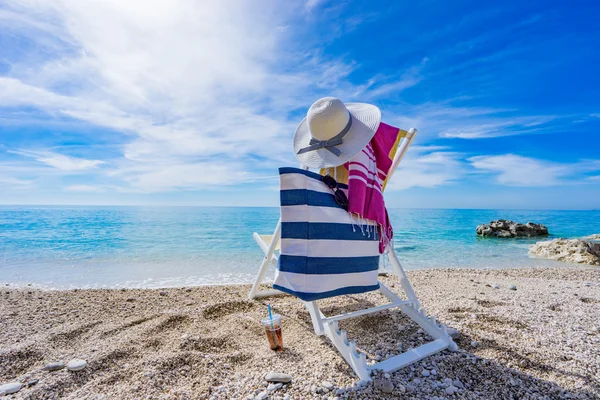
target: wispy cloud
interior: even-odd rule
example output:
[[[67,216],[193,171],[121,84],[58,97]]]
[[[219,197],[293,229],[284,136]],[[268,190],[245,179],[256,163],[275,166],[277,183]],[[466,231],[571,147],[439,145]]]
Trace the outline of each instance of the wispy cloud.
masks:
[[[600,171],[600,161],[596,160],[589,160],[572,163],[559,163],[511,154],[503,154],[505,155],[482,156],[477,156],[467,159],[473,167],[481,172],[495,174],[497,183],[508,186],[526,186],[531,187],[552,186],[585,182],[587,178],[584,174],[595,171]]]
[[[7,152],[33,158],[40,162],[63,171],[80,171],[92,169],[106,163],[101,160],[92,160],[69,156],[53,152],[47,151],[14,150],[10,150]]]
[[[352,93],[356,89],[346,80],[355,67],[354,61],[325,57],[318,48],[308,52],[291,39],[291,29],[281,29],[298,10],[298,5],[266,2],[259,5],[242,2],[224,8],[218,1],[199,4],[183,0],[149,6],[144,3],[111,0],[86,4],[71,0],[42,0],[34,2],[10,2],[0,17],[0,27],[16,37],[27,37],[32,44],[31,56],[14,55],[9,75],[0,78],[0,107],[35,107],[50,115],[66,116],[124,133],[122,138],[123,160],[110,163],[119,170],[112,175],[138,187],[146,185],[149,190],[236,183],[244,170],[253,169],[253,157],[264,158],[283,163],[295,163],[289,147],[296,122],[290,122],[290,112],[304,108],[322,95]],[[82,170],[99,166],[104,160],[81,160],[48,153],[19,151],[24,155],[63,170]],[[306,8],[316,7],[320,2],[307,2]],[[207,168],[214,158],[215,167]]]
[[[65,187],[64,191],[73,192],[95,193],[104,192],[105,188],[100,186],[84,185],[72,185]]]
[[[571,120],[571,116],[551,115],[520,115],[517,110],[511,109],[475,106],[453,105],[453,103],[464,103],[466,99],[458,98],[442,102],[429,102],[418,105],[408,105],[404,104],[392,107],[395,121],[404,127],[418,127],[421,136],[451,139],[481,139],[556,132],[566,128]]]
[[[393,177],[387,190],[402,190],[414,187],[434,188],[443,185],[454,183],[460,179],[467,173],[464,161],[464,155],[460,153],[449,151],[442,147],[432,146],[413,146],[402,161]]]

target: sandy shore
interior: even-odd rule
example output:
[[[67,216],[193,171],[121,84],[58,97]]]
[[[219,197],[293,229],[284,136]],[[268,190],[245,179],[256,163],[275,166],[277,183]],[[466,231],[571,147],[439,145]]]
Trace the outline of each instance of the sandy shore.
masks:
[[[0,383],[39,380],[36,384],[22,389],[11,398],[26,399],[251,399],[266,390],[265,373],[275,371],[293,375],[292,382],[270,394],[269,399],[398,398],[440,399],[444,398],[493,399],[600,398],[600,268],[570,266],[558,269],[466,270],[412,271],[409,275],[426,311],[460,332],[458,353],[445,352],[387,376],[394,386],[392,394],[384,394],[370,385],[359,387],[355,376],[327,340],[313,334],[309,316],[299,301],[289,295],[270,299],[276,312],[283,315],[284,352],[278,353],[268,349],[265,335],[258,321],[265,316],[266,308],[262,302],[246,300],[248,286],[202,287],[158,290],[109,290],[41,291],[1,287],[0,299]],[[405,349],[421,343],[426,338],[398,311],[386,311],[340,324],[371,358],[396,352],[395,342],[402,343]],[[325,311],[334,312],[382,302],[378,294],[333,298],[320,303]],[[45,364],[56,361],[68,361],[73,358],[82,358],[90,362],[83,371],[41,371]],[[449,384],[460,390],[452,395],[445,393]],[[323,388],[324,380],[335,386],[330,391]],[[394,278],[388,277],[382,280],[391,285]],[[516,284],[517,290],[508,290],[509,284]],[[425,368],[430,376],[422,377]]]

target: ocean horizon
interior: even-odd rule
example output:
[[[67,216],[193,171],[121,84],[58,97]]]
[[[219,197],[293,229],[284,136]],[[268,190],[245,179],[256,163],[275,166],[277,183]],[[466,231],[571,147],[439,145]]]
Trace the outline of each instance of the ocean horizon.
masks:
[[[0,283],[15,286],[30,286],[45,289],[102,288],[150,288],[251,283],[263,256],[252,237],[252,233],[271,234],[279,217],[279,207],[136,206],[16,206],[0,206]],[[535,259],[528,256],[528,246],[545,238],[495,239],[476,237],[475,226],[496,219],[510,219],[520,222],[531,221],[549,226],[550,237],[582,237],[599,232],[600,210],[534,210],[393,208],[389,212],[394,230],[394,246],[406,271],[433,268],[461,268],[494,269],[524,267],[549,267],[566,265],[555,261]]]

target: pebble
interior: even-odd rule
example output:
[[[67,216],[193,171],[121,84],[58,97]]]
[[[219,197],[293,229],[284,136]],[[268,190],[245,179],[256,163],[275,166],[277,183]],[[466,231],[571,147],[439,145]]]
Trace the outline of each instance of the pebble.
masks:
[[[272,383],[268,385],[267,390],[269,392],[273,392],[281,388],[284,385],[281,383],[274,384]]]
[[[386,379],[375,379],[373,383],[375,388],[380,391],[384,393],[388,394],[392,393],[394,389],[394,385],[393,384],[390,380]]]
[[[445,389],[446,394],[451,395],[452,395],[458,390],[457,388],[453,386],[450,386]]]
[[[501,287],[497,284],[493,284],[492,287],[494,289],[498,289]]]
[[[405,393],[406,392],[406,388],[403,385],[400,385],[396,386],[395,390],[401,393]]]
[[[508,289],[511,290],[517,290],[517,286],[513,284],[512,284],[508,286]]]
[[[453,385],[458,388],[463,389],[464,387],[463,383],[459,380],[457,379],[452,382]]]
[[[432,376],[433,374],[434,376],[437,375],[437,370],[433,369],[430,371]]]
[[[65,367],[64,363],[60,362],[54,362],[46,365],[43,369],[50,372],[59,370],[64,368]]]
[[[447,327],[447,331],[450,336],[454,339],[459,337],[460,336],[460,332],[456,329],[455,328]]]
[[[39,381],[39,379],[37,378],[33,378],[35,379],[32,379],[27,382],[27,386],[30,387],[38,383]]]
[[[67,369],[74,372],[79,371],[83,369],[87,366],[87,361],[80,359],[72,359],[67,365]]]
[[[270,372],[265,376],[265,380],[268,382],[276,382],[287,383],[291,382],[292,378],[292,376],[287,374],[274,372]]]
[[[340,389],[337,389],[335,393],[337,396],[342,395],[347,391],[343,388],[338,388]]]
[[[474,348],[478,346],[478,342],[476,341],[472,341],[471,343],[471,347],[475,347]]]
[[[323,381],[321,384],[322,387],[328,390],[332,390],[334,387],[334,386],[331,382],[327,381]]]
[[[264,391],[260,393],[256,396],[256,399],[260,400],[264,400],[268,398],[269,395],[268,392]]]
[[[16,393],[24,386],[19,382],[12,382],[2,385],[0,385],[0,395],[3,395]]]
[[[166,296],[167,294],[167,292],[165,291],[160,291],[159,294],[161,296]]]
[[[423,375],[421,376],[428,377],[431,375],[430,371],[429,371],[425,369],[423,370],[422,370],[421,374]]]

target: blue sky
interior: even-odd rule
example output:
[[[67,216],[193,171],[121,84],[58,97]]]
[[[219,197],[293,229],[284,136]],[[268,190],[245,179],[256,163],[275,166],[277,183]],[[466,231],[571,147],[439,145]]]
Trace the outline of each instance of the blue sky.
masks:
[[[292,133],[312,102],[328,94],[349,101],[371,102],[381,108],[384,122],[404,128],[416,127],[420,132],[387,193],[388,207],[513,208],[544,209],[600,209],[600,23],[600,5],[596,2],[485,2],[292,1],[197,2],[190,0],[144,2],[57,0],[7,1],[0,2],[0,204],[278,205],[277,166],[297,165],[291,149]]]

